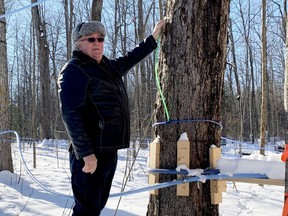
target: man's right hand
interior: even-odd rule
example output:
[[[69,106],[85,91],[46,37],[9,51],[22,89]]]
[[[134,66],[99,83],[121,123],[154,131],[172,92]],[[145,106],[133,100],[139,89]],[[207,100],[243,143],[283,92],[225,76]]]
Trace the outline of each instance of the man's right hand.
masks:
[[[90,155],[83,158],[83,159],[85,163],[84,168],[83,166],[82,171],[86,173],[90,173],[92,174],[96,171],[97,167],[97,159],[95,155],[96,154],[92,154]]]

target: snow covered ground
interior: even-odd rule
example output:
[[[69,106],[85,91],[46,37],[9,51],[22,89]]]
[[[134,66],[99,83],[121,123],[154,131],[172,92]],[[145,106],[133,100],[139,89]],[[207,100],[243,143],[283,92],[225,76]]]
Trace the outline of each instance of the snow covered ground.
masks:
[[[19,156],[17,145],[13,143],[13,157],[15,173],[13,174],[7,171],[0,172],[0,216],[10,216],[14,215],[29,216],[33,215],[50,216],[60,215],[65,216],[71,215],[71,207],[74,201],[71,197],[71,193],[69,180],[70,176],[67,147],[67,143],[62,140],[45,140],[36,144],[36,168],[33,168],[33,149],[31,144],[27,143],[22,144],[24,159],[31,173],[36,178],[33,180],[26,172]],[[227,191],[223,193],[223,202],[220,206],[220,215],[225,216],[251,215],[256,216],[265,215],[274,216],[278,216],[282,214],[284,187],[280,186],[270,186],[268,185],[260,186],[256,184],[238,183],[227,182]],[[117,171],[114,180],[111,194],[120,192],[122,187],[125,185],[125,190],[129,190],[145,186],[147,186],[147,158],[149,154],[149,149],[140,149],[138,156],[131,173],[131,178],[127,179],[127,163],[131,165],[130,156],[130,152],[126,150],[119,151],[119,158]],[[149,191],[136,194],[127,196],[120,198],[110,198],[101,216],[109,216],[113,215],[122,216],[145,216],[149,197]],[[253,159],[277,162],[281,165],[280,171],[284,165],[280,163],[281,154],[273,151],[267,152],[267,158],[260,157],[255,150],[251,150],[251,154],[248,158]],[[223,152],[226,158],[235,157],[237,149],[228,147],[228,143]],[[34,181],[39,181],[43,185],[41,187]]]

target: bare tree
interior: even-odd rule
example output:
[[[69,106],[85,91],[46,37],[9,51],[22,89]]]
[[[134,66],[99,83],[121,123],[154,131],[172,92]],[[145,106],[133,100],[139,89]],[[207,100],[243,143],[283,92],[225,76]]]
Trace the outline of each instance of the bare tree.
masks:
[[[71,35],[72,35],[73,17],[73,0],[64,0],[63,2],[64,8],[65,26],[66,35],[66,39],[67,57],[67,61],[71,58],[72,50]]]
[[[49,48],[47,40],[46,25],[44,18],[42,19],[40,15],[39,6],[32,7],[32,18],[35,30],[36,35],[38,55],[37,54],[39,65],[40,80],[41,90],[41,113],[42,115],[40,120],[42,133],[43,138],[51,138],[52,134],[51,129],[51,122],[46,119],[51,119],[50,98],[50,81],[49,58]],[[38,2],[35,0],[31,0],[31,3]]]
[[[251,141],[254,142],[254,137],[258,135],[257,131],[257,120],[258,122],[257,115],[256,101],[255,88],[255,79],[254,62],[253,49],[252,45],[251,27],[253,24],[253,18],[251,8],[251,1],[245,1],[239,0],[238,4],[241,23],[238,29],[241,33],[244,41],[245,49],[245,61],[243,67],[243,72],[244,70],[246,80],[243,82],[247,84],[243,86],[246,92],[241,94],[241,117],[243,119],[249,119],[248,124],[242,121],[242,130],[239,132],[241,133],[239,137],[240,141],[243,141],[248,134],[251,138]]]
[[[137,102],[138,106],[137,105],[138,115],[138,122],[137,126],[138,133],[138,137],[141,138],[143,137],[143,127],[144,123],[143,121],[145,117],[147,109],[147,83],[146,74],[145,61],[141,61],[138,66],[140,66],[136,68],[139,70],[140,75],[140,79],[138,85],[139,85],[138,92]],[[138,40],[140,41],[144,40],[145,34],[144,11],[143,13],[143,2],[142,0],[138,0],[137,4],[138,6],[138,25],[137,32]]]
[[[230,2],[225,0],[219,1],[167,1],[167,8],[166,17],[171,19],[167,25],[164,38],[162,38],[162,49],[160,57],[159,72],[159,76],[165,98],[170,112],[171,119],[202,119],[213,120],[219,122],[221,121],[221,106],[226,60],[227,30]],[[171,124],[158,126],[155,131],[155,135],[160,135],[160,168],[174,169],[177,165],[176,143],[179,138],[181,133],[187,132],[190,143],[190,168],[204,168],[209,167],[209,148],[211,144],[220,145],[220,128],[213,124],[202,122],[191,122],[189,123]],[[147,216],[162,215],[168,216],[173,215],[212,215],[219,215],[218,209],[218,205],[211,205],[210,188],[210,182],[204,184],[190,183],[190,189],[189,196],[176,196],[176,187],[162,188],[157,196],[151,194]],[[163,121],[165,114],[159,95],[158,97],[156,110],[156,117],[157,121]],[[161,182],[172,180],[176,177],[174,175],[160,175],[159,180]]]
[[[266,0],[262,0],[262,63],[262,92],[261,113],[261,117],[260,138],[260,154],[264,155],[265,153],[266,136],[267,126],[267,102],[268,98],[267,87],[268,87],[267,80],[267,46],[266,25]]]
[[[0,107],[1,105],[0,112],[0,129],[1,131],[5,130],[9,130],[9,121],[8,117],[9,109],[9,96],[8,75],[7,52],[6,28],[6,19],[2,18],[0,21]],[[7,135],[1,135],[0,144],[0,171],[4,170],[8,170],[12,172],[14,171],[13,168],[11,149],[11,146]],[[0,14],[5,14],[5,7],[4,0],[0,0]]]
[[[233,23],[230,18],[229,21],[229,40],[231,48],[232,62],[232,64],[230,64],[230,68],[233,70],[234,74],[237,92],[237,96],[236,96],[239,108],[239,112],[240,125],[239,136],[238,136],[240,140],[243,140],[243,130],[244,132],[243,125],[243,111],[242,107],[243,101],[242,95],[239,78],[238,71],[236,54],[234,41],[233,32]],[[232,91],[233,87],[231,86],[230,88]],[[232,120],[230,123],[234,122],[233,119]],[[232,82],[229,84],[232,85]],[[225,132],[225,129],[224,130]]]

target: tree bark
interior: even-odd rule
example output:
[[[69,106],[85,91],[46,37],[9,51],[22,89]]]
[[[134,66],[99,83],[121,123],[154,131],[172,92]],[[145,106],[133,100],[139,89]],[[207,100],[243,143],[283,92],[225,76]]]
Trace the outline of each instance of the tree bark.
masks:
[[[145,61],[141,61],[138,65],[139,67],[140,77],[138,99],[138,105],[139,103],[138,110],[139,115],[138,122],[138,129],[139,135],[138,135],[140,139],[143,138],[144,134],[144,127],[147,123],[148,122],[144,122],[147,112],[148,99],[147,94],[147,72],[145,66]],[[138,29],[137,34],[138,32],[138,38],[139,42],[143,40],[144,40],[145,34],[145,29],[143,9],[143,0],[138,0]]]
[[[0,21],[0,120],[0,131],[9,130],[10,125],[9,122],[9,96],[8,73],[7,52],[6,29],[6,19],[2,18]],[[4,170],[8,170],[14,173],[13,167],[11,149],[11,143],[7,141],[9,137],[8,135],[1,135],[0,148],[0,171]],[[5,14],[5,7],[4,0],[0,0],[0,14]]]
[[[101,17],[103,4],[103,0],[94,0],[92,1],[91,16],[91,20],[100,21],[101,23]]]
[[[161,52],[159,63],[159,76],[163,91],[164,96],[166,100],[171,119],[183,120],[184,119],[203,119],[221,122],[221,103],[223,90],[224,76],[226,62],[227,28],[229,13],[229,0],[206,1],[198,0],[192,1],[168,1],[166,16],[171,19],[167,24],[165,34],[162,41]],[[160,125],[155,130],[155,135],[160,135],[160,168],[175,169],[177,165],[177,160],[176,143],[182,133],[186,131],[191,144],[190,149],[190,168],[200,168],[204,169],[209,167],[209,147],[213,144],[220,147],[220,127],[215,124],[204,122],[190,122],[186,123]],[[186,197],[176,196],[176,187],[172,187],[161,189],[158,196],[151,195],[147,215],[163,215],[167,216],[174,215],[181,216],[192,215],[219,215],[218,209],[218,205],[212,205],[210,198],[210,182],[204,184],[190,183],[190,196]],[[159,95],[156,104],[156,121],[163,121],[165,115],[162,102]],[[169,175],[160,175],[159,181],[164,182],[172,180],[177,176]]]
[[[260,137],[260,154],[264,155],[265,153],[266,136],[267,126],[267,96],[268,98],[267,89],[268,84],[267,77],[267,49],[266,28],[266,0],[262,0],[262,93],[261,112],[261,116]]]
[[[71,38],[72,32],[73,8],[73,0],[70,0],[70,3],[68,0],[64,0],[63,4],[64,8],[65,25],[66,39],[66,45],[67,51],[66,56],[67,56],[66,60],[68,61],[71,57],[72,53],[72,43]],[[70,7],[70,11],[69,9]]]
[[[41,120],[42,138],[52,138],[51,123],[49,120],[51,116],[50,101],[50,81],[49,58],[49,47],[47,39],[46,28],[46,24],[44,20],[42,22],[38,6],[32,7],[32,19],[33,19],[36,36],[38,53],[39,71],[40,75],[41,95]],[[37,2],[37,0],[31,0],[31,3]]]
[[[284,80],[284,100],[285,118],[286,122],[285,127],[285,149],[287,152],[288,140],[288,31],[287,25],[288,27],[288,19],[287,15],[286,6],[285,9],[285,23],[286,21],[285,28],[285,44],[286,54],[285,59],[286,59],[285,63]],[[284,203],[285,205],[287,198],[288,200],[288,160],[286,160],[285,163],[285,179],[284,198]],[[286,4],[286,0],[284,2],[284,5],[287,6]]]

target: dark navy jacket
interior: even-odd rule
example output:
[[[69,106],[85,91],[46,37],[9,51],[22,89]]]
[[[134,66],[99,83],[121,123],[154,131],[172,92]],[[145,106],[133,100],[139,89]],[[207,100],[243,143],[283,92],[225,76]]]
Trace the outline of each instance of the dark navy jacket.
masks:
[[[78,160],[97,151],[115,151],[119,149],[129,147],[130,135],[130,122],[128,98],[122,78],[132,67],[143,59],[157,47],[157,43],[151,35],[146,40],[142,42],[135,48],[124,56],[114,60],[110,60],[104,56],[99,64],[93,59],[79,51],[74,51],[71,60],[67,62],[61,71],[58,78],[59,95],[62,118],[69,136],[72,142],[70,149],[74,151]]]

